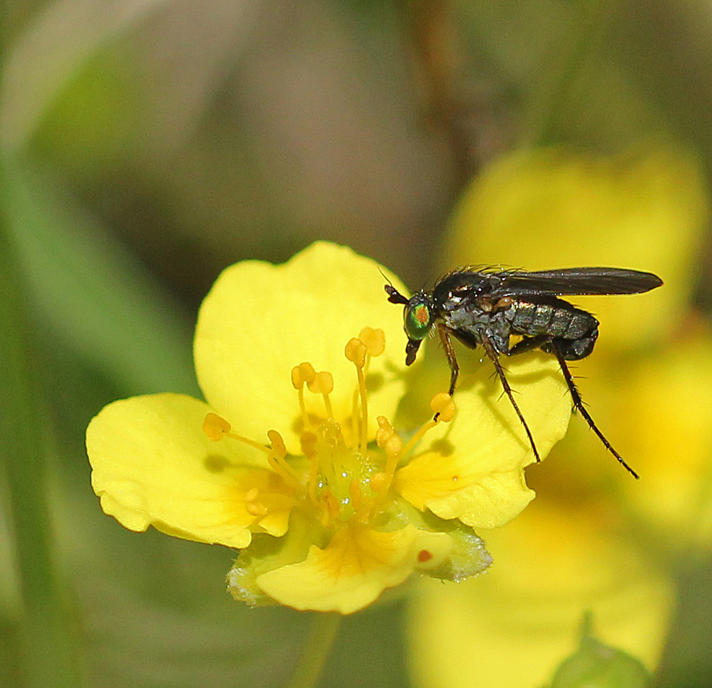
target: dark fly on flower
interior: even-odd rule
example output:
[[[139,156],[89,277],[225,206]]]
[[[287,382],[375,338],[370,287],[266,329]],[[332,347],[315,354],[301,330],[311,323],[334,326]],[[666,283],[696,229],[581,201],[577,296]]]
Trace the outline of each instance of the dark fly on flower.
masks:
[[[406,347],[406,366],[413,363],[422,340],[435,326],[447,356],[451,372],[449,394],[454,394],[459,370],[451,335],[471,349],[480,344],[493,363],[502,385],[525,430],[537,462],[540,458],[532,434],[516,402],[499,358],[500,353],[510,356],[537,348],[556,357],[571,395],[574,407],[584,418],[606,447],[635,478],[639,477],[602,434],[585,408],[566,361],[582,359],[591,353],[598,335],[598,322],[593,315],[559,298],[564,295],[605,295],[642,293],[662,285],[662,280],[652,273],[616,268],[590,267],[531,272],[490,268],[474,268],[466,267],[450,273],[438,281],[431,292],[419,291],[409,298],[401,294],[390,284],[384,286],[391,303],[404,305],[404,329],[408,339]],[[511,335],[520,335],[522,339],[510,347]]]

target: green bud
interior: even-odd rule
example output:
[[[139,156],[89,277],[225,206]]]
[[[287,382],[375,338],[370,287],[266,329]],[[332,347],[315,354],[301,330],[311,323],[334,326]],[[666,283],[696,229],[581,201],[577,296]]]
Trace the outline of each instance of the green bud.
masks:
[[[590,620],[584,620],[584,635],[576,652],[562,662],[555,674],[550,688],[644,688],[650,684],[650,674],[638,659],[621,650],[608,646],[588,635]]]

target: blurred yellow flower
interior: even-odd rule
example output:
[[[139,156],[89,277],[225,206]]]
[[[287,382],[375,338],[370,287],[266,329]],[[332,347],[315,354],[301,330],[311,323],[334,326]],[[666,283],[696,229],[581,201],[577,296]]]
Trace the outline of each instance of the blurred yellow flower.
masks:
[[[485,534],[495,565],[474,585],[443,586],[423,585],[410,605],[411,669],[415,686],[426,688],[469,688],[473,686],[497,686],[501,688],[536,688],[547,684],[559,663],[574,650],[577,632],[584,612],[592,611],[593,623],[607,644],[625,650],[653,668],[659,659],[672,605],[672,585],[633,544],[613,534],[604,505],[583,504],[577,512],[566,512],[548,503],[549,495],[541,494],[539,499],[508,527]]]
[[[477,684],[522,688],[545,685],[562,659],[571,653],[582,614],[591,609],[597,635],[605,643],[627,650],[654,670],[661,652],[674,599],[672,577],[663,565],[665,551],[711,542],[712,504],[709,485],[712,444],[712,338],[707,328],[690,324],[688,300],[696,277],[694,266],[709,210],[701,169],[692,156],[668,149],[614,158],[595,158],[558,150],[521,151],[495,162],[466,190],[450,225],[444,269],[467,263],[503,264],[528,269],[606,265],[654,271],[665,280],[665,287],[643,296],[577,297],[578,305],[597,314],[602,332],[592,355],[576,365],[582,395],[603,433],[642,476],[640,481],[630,480],[582,422],[577,421],[541,468],[527,476],[539,493],[537,503],[506,529],[485,535],[496,564],[478,586],[428,587],[413,603],[410,630],[416,685],[426,688]],[[448,651],[437,638],[456,639]],[[459,670],[450,671],[456,656]],[[510,662],[513,651],[521,661]]]
[[[193,348],[197,375],[207,402],[176,394],[148,395],[110,403],[93,419],[87,431],[87,449],[92,468],[92,484],[104,510],[130,530],[143,531],[150,525],[175,536],[242,549],[227,579],[232,596],[249,604],[278,603],[301,609],[351,613],[371,603],[386,589],[402,584],[414,571],[441,579],[462,580],[487,568],[491,559],[472,528],[501,526],[519,513],[534,496],[523,481],[523,467],[533,459],[518,419],[494,387],[475,387],[457,394],[458,411],[446,393],[434,396],[430,409],[421,403],[421,427],[396,430],[391,420],[406,389],[402,352],[404,339],[400,314],[386,299],[376,263],[347,249],[320,241],[280,266],[250,260],[225,269],[201,306]],[[518,381],[522,407],[544,455],[564,433],[571,414],[555,364],[535,357],[511,366],[511,378]]]

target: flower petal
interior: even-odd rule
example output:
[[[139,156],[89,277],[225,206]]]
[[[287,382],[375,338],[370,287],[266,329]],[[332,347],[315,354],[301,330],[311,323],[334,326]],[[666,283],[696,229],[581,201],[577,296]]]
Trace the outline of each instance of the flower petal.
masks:
[[[335,385],[331,397],[335,418],[346,419],[351,413],[356,378],[354,366],[344,356],[344,345],[367,325],[384,329],[386,336],[386,354],[372,360],[369,372],[369,402],[384,415],[392,415],[403,390],[403,379],[392,371],[402,369],[403,334],[401,310],[387,302],[378,263],[354,253],[350,248],[318,241],[281,266],[259,261],[245,261],[227,268],[218,279],[201,306],[195,335],[194,356],[199,383],[208,402],[244,434],[258,439],[277,424],[290,451],[298,451],[299,443],[293,427],[298,419],[297,395],[290,381],[292,368],[304,361],[333,374]],[[324,415],[322,395],[306,394],[308,410]],[[370,437],[376,432],[375,415],[370,414]]]
[[[410,525],[398,531],[380,532],[360,525],[349,525],[336,532],[326,548],[311,547],[305,561],[277,569],[259,576],[257,581],[261,589],[280,603],[302,610],[331,611],[349,614],[369,605],[386,589],[401,583],[418,568],[430,568],[438,566],[449,554],[452,543],[447,534],[419,530]]]
[[[609,383],[607,389],[613,397],[610,401],[610,422],[619,424],[616,435],[624,455],[633,457],[645,483],[644,489],[636,489],[623,480],[619,487],[627,503],[645,523],[653,527],[671,549],[697,547],[709,551],[712,544],[712,422],[712,332],[705,326],[701,331],[677,339],[672,350],[663,350],[639,359]]]
[[[179,537],[240,548],[246,547],[251,541],[250,527],[278,534],[284,533],[291,504],[289,490],[275,474],[259,466],[265,463],[262,452],[227,438],[214,443],[202,431],[203,420],[211,409],[205,403],[187,396],[175,394],[158,394],[136,397],[115,402],[104,408],[91,422],[87,430],[87,450],[92,468],[92,487],[101,500],[102,509],[132,531],[144,531],[150,524],[160,530]],[[254,504],[269,507],[265,512]]]
[[[443,424],[428,434],[430,445],[395,474],[394,488],[408,501],[421,510],[427,508],[440,517],[446,519],[457,518],[473,528],[500,526],[512,519],[530,502],[535,494],[524,483],[523,468],[535,459],[522,426],[507,397],[502,394],[499,379],[491,379],[491,368],[484,363],[473,377],[466,378],[456,394],[457,415],[449,426]],[[540,454],[543,458],[555,443],[565,434],[570,416],[571,401],[556,360],[543,354],[532,354],[508,361],[507,378],[517,391],[517,402],[535,439]]]
[[[546,509],[539,500],[509,527],[493,531],[485,536],[496,561],[486,576],[456,586],[422,585],[411,603],[410,633],[413,682],[419,688],[463,688],[478,685],[505,688],[531,688],[547,684],[555,668],[572,651],[584,612],[592,611],[594,633],[605,643],[618,647],[641,659],[651,669],[660,657],[673,599],[672,586],[634,546],[606,530],[600,514],[564,513]]]

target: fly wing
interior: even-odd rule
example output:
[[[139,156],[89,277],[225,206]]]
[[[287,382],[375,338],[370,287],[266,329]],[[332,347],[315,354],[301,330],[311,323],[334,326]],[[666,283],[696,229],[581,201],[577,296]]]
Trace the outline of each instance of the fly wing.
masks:
[[[488,275],[488,280],[492,286],[491,297],[519,296],[529,296],[598,295],[629,294],[646,292],[663,284],[662,280],[653,273],[625,269],[601,267],[584,267],[535,272],[505,271]]]

